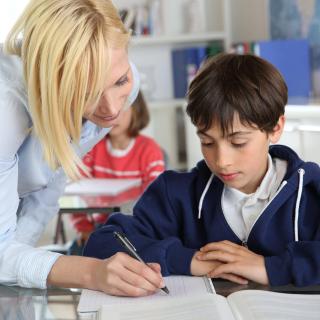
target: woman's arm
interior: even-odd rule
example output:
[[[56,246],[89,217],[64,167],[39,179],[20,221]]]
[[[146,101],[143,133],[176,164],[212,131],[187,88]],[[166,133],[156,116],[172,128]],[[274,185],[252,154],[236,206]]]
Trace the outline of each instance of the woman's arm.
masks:
[[[38,240],[47,225],[58,212],[59,210],[59,203],[58,201],[62,194],[63,194],[66,182],[66,176],[62,170],[58,170],[53,176],[50,181],[45,187],[30,193],[21,199],[20,200],[20,204],[17,223],[16,234],[16,240],[22,243],[34,246]]]
[[[153,264],[150,267],[132,258],[128,255],[124,253],[118,253],[107,260],[102,260],[77,256],[61,256],[52,267],[48,277],[48,285],[53,285],[61,287],[70,287],[85,288],[103,291],[109,294],[125,296],[144,296],[152,293],[164,286],[159,265]]]
[[[118,254],[105,261],[96,259],[77,257],[66,257],[50,252],[34,248],[25,243],[35,242],[38,237],[40,229],[45,225],[41,217],[47,213],[56,211],[56,201],[59,196],[60,183],[55,187],[45,188],[31,194],[27,202],[29,206],[25,207],[23,213],[24,223],[19,223],[19,233],[16,234],[16,212],[18,205],[18,199],[16,190],[17,162],[5,163],[1,163],[1,175],[3,184],[7,188],[0,188],[0,198],[3,204],[0,210],[0,263],[0,282],[7,285],[18,285],[24,287],[46,288],[47,283],[66,287],[70,286],[100,290],[113,294],[128,295],[135,296],[149,294],[161,287],[162,279],[159,271],[160,267],[155,267],[156,272],[124,254]],[[35,218],[39,216],[39,222]],[[17,239],[21,238],[20,243]]]

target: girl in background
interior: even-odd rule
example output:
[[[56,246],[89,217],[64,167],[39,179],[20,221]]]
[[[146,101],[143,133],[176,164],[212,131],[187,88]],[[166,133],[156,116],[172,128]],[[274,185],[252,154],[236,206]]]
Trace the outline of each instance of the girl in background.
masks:
[[[159,174],[163,172],[165,168],[165,164],[162,151],[159,145],[151,138],[139,133],[149,124],[149,114],[146,103],[142,94],[140,91],[133,105],[122,114],[106,137],[102,140],[84,157],[83,161],[93,178],[128,179],[140,179],[140,184],[118,195],[111,200],[113,204],[120,204],[130,200],[136,200]],[[105,223],[107,216],[104,214],[96,214],[88,216],[81,214],[75,214],[71,216],[71,221],[79,236],[73,243],[68,254],[74,254],[81,255],[84,244],[96,226]],[[107,206],[111,198],[105,197],[98,197],[94,205]]]

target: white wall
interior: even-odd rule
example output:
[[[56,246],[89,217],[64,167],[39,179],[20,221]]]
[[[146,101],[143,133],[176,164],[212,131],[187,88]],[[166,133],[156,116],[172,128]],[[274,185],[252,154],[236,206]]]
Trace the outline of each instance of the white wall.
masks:
[[[232,41],[235,42],[251,41],[260,40],[265,40],[269,39],[269,35],[268,0],[230,0],[231,14],[231,31]]]
[[[125,0],[112,0],[113,4],[119,9],[124,8],[132,7],[143,4],[147,4],[148,2],[148,0],[129,0],[131,1]]]
[[[232,37],[233,41],[247,41],[260,39],[268,39],[269,37],[267,11],[268,0],[231,0],[231,11]],[[8,1],[1,1],[0,8],[0,42],[4,41],[6,35],[17,18],[25,6],[28,2],[28,0],[12,0]],[[113,0],[114,4],[118,7],[122,7],[127,6],[128,2],[127,0]],[[130,0],[130,5],[135,5],[142,2],[147,2],[142,0]]]
[[[315,142],[319,141],[320,137],[320,106],[286,106],[286,121],[285,130],[279,142],[279,144],[287,145],[295,150],[303,160],[315,162],[320,164],[320,149],[315,147]],[[196,129],[191,123],[189,118],[186,114],[186,122],[187,156],[187,167],[189,169],[195,166],[197,162],[203,158],[200,145],[199,139],[196,134]]]
[[[0,43],[3,43],[5,39],[7,34],[28,2],[28,0],[9,0],[7,1],[1,1],[0,8]]]

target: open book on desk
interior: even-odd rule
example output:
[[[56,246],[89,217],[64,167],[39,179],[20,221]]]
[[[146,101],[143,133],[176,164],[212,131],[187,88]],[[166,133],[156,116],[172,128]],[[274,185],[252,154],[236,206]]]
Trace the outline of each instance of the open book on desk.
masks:
[[[100,299],[99,320],[106,320],[197,320],[299,320],[320,320],[320,295],[288,294],[257,290],[245,290],[236,292],[231,294],[226,298],[213,292],[206,282],[205,278],[187,277],[167,277],[165,280],[167,286],[172,294],[168,295],[160,293],[149,297],[139,298],[127,298],[113,297],[102,294],[104,298]],[[84,306],[81,295],[78,311]],[[97,296],[91,296],[94,300]]]
[[[316,295],[305,295],[287,294],[256,290],[243,290],[231,294],[226,298],[220,295],[215,294],[197,295],[193,297],[180,297],[164,300],[158,300],[152,303],[146,301],[124,306],[105,305],[101,308],[98,319],[103,320],[208,320],[320,320],[320,296]]]
[[[77,311],[81,313],[88,312],[96,312],[103,306],[117,306],[130,305],[144,302],[152,304],[157,301],[167,301],[175,298],[188,297],[192,297],[195,295],[211,294],[215,293],[211,280],[206,277],[171,276],[165,278],[165,282],[170,292],[169,296],[160,290],[155,294],[145,297],[135,298],[111,296],[97,291],[84,289],[82,291]]]

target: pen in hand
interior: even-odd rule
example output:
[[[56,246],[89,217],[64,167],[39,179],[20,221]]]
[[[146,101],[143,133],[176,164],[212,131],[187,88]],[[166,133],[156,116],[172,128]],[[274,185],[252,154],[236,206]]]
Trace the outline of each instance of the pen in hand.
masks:
[[[124,247],[130,256],[145,264],[146,264],[142,259],[137,253],[136,249],[123,233],[122,233],[115,231],[113,233],[114,236],[121,245],[122,246]],[[160,289],[165,292],[167,294],[169,294],[169,291],[167,287],[166,286]]]

